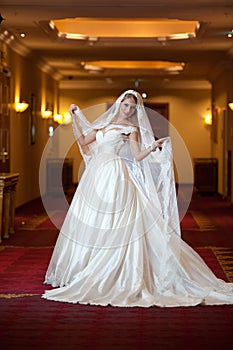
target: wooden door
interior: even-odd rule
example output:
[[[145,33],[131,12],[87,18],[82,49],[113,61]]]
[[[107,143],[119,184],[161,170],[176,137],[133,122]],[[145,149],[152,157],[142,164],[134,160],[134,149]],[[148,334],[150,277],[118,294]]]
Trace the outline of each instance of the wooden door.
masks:
[[[169,135],[169,107],[168,103],[144,103],[148,117],[150,121],[154,134],[156,138],[161,138],[165,137]],[[158,114],[154,113],[154,111],[160,113]]]
[[[9,146],[10,148],[10,132],[9,107],[10,85],[10,79],[4,72],[0,72],[0,171],[1,173],[10,171],[10,158],[9,160],[10,151]]]

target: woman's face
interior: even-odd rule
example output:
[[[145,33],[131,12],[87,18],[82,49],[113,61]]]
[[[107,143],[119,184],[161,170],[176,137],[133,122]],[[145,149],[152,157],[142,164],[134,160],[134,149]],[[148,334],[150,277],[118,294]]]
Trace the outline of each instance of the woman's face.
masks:
[[[120,115],[120,117],[124,119],[127,119],[134,115],[136,111],[136,103],[133,98],[134,97],[128,97],[123,100],[120,105],[120,111],[119,109]]]

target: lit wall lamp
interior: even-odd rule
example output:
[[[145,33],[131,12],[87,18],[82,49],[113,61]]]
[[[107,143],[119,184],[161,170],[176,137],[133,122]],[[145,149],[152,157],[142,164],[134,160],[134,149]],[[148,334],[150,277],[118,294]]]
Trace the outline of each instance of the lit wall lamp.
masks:
[[[53,113],[53,104],[51,103],[46,103],[46,105],[43,104],[41,107],[41,113],[42,119],[48,119],[52,117]]]
[[[45,119],[49,119],[52,115],[53,114],[52,110],[42,110],[41,113],[42,118]]]
[[[204,123],[207,127],[208,126],[212,125],[212,113],[211,108],[208,107],[206,110],[206,112],[203,117],[204,121]]]
[[[208,115],[204,116],[204,124],[207,125],[212,125],[212,115],[210,114],[206,114]]]
[[[53,119],[55,119],[53,120],[59,124],[66,125],[67,125],[71,123],[71,118],[70,113],[66,113],[62,114],[58,114],[54,115]]]
[[[54,121],[60,124],[62,123],[63,116],[61,115],[63,114],[56,114],[56,116],[55,114],[53,118],[54,120]]]
[[[70,113],[64,113],[63,118],[63,123],[61,124],[66,125],[67,125],[71,123],[72,121]]]
[[[233,110],[233,102],[229,102],[228,105],[231,110]]]
[[[15,110],[17,113],[21,113],[25,111],[26,111],[26,110],[29,106],[29,104],[27,102],[23,101],[21,102],[16,102],[15,105]]]

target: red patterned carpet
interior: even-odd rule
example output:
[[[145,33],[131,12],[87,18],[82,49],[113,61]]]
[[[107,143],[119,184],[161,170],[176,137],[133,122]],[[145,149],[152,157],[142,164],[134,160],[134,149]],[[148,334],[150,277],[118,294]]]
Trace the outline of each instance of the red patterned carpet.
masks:
[[[0,246],[0,279],[1,283],[0,292],[0,298],[4,298],[6,299],[20,297],[28,295],[41,295],[45,289],[49,289],[49,287],[43,284],[44,276],[53,248],[51,247],[32,247],[10,246]],[[220,278],[229,281],[233,278],[230,275],[222,262],[224,254],[233,261],[233,250],[229,248],[203,247],[195,248],[195,249],[212,269],[215,274]],[[233,271],[233,265],[231,270],[229,273]]]
[[[205,306],[174,308],[122,308],[76,305],[65,303],[60,303],[41,299],[41,293],[50,287],[43,285],[43,280],[46,269],[58,231],[47,217],[39,200],[17,210],[15,223],[16,229],[15,235],[3,241],[0,247],[0,340],[2,349],[69,350],[113,350],[118,349],[129,350],[148,349],[165,350],[232,349],[233,343],[232,331],[233,327],[233,306]],[[233,282],[233,208],[217,196],[201,198],[197,196],[193,198],[188,212],[182,222],[182,236],[203,258],[218,277]],[[61,222],[64,217],[64,213],[56,212],[57,222]]]

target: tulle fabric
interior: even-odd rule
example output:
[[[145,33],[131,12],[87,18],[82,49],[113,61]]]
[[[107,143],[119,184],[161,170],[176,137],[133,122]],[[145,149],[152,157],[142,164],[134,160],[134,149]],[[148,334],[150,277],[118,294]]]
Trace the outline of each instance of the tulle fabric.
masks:
[[[158,194],[154,193],[148,194],[143,185],[145,180],[141,167],[138,176],[134,176],[138,171],[131,171],[132,166],[122,158],[121,153],[125,143],[125,134],[134,130],[118,129],[110,129],[104,134],[98,130],[96,139],[97,147],[96,153],[88,162],[62,227],[46,274],[45,283],[53,285],[54,289],[45,292],[42,297],[46,299],[63,302],[99,305],[105,306],[109,305],[123,307],[147,307],[156,306],[163,307],[194,306],[202,303],[210,305],[233,304],[233,284],[226,283],[215,276],[198,254],[181,239],[175,225],[168,230],[169,222],[167,218],[169,205],[161,205]],[[166,149],[170,150],[171,142],[169,138],[164,143],[162,154],[166,153]],[[166,169],[166,160],[163,165]]]

